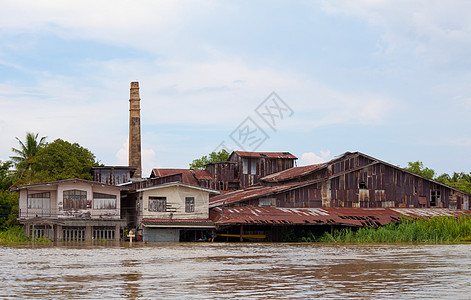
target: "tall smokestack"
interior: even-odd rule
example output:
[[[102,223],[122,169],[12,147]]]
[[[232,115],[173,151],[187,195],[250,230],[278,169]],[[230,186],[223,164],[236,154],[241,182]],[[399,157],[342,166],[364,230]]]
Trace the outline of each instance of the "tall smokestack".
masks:
[[[129,166],[136,168],[133,178],[142,178],[141,148],[141,143],[140,120],[140,107],[139,86],[139,82],[131,82],[130,95],[130,111],[129,134]]]

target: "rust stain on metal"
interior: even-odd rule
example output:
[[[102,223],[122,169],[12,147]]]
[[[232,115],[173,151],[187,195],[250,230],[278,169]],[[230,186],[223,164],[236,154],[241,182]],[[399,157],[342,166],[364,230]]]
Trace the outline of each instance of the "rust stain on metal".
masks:
[[[257,225],[334,225],[378,227],[393,222],[398,222],[402,216],[413,218],[426,218],[440,216],[459,216],[465,214],[471,214],[471,212],[457,211],[446,209],[405,209],[395,208],[373,209],[351,208],[291,208],[269,207],[218,207],[210,209],[210,217],[216,225],[238,225],[242,224]]]

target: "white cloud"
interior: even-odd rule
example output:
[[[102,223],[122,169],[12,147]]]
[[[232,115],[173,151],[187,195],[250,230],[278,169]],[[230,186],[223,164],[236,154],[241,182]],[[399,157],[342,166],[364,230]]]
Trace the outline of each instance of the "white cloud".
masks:
[[[324,150],[320,150],[320,154],[319,155],[313,152],[309,152],[305,153],[302,154],[299,162],[299,166],[303,166],[308,165],[317,164],[329,161],[331,157],[331,153],[329,150],[325,151]]]
[[[156,164],[156,160],[155,159],[156,155],[154,150],[150,149],[143,148],[142,151],[142,176],[147,178],[150,174],[153,168],[157,168],[161,166]]]
[[[380,1],[360,0],[358,1],[322,1],[323,10],[330,14],[343,14],[358,17],[364,20],[374,27],[379,27],[383,31],[382,38],[386,45],[384,54],[389,54],[405,52],[411,52],[415,54],[416,59],[422,60],[428,64],[445,64],[453,61],[471,63],[468,53],[471,43],[471,18],[467,15],[471,8],[471,2],[463,1],[445,1],[436,0],[402,1],[386,0]]]
[[[0,156],[8,156],[15,136],[22,137],[26,131],[39,132],[52,140],[56,137],[78,142],[92,151],[103,163],[112,164],[115,156],[119,164],[127,164],[127,147],[124,154],[121,144],[127,136],[128,116],[129,81],[139,80],[141,85],[142,129],[170,135],[166,130],[177,125],[190,135],[201,135],[203,139],[211,139],[201,131],[226,131],[225,137],[256,108],[270,92],[275,91],[294,109],[295,115],[282,124],[288,128],[310,128],[336,124],[361,124],[376,125],[388,119],[398,105],[395,100],[382,94],[338,91],[338,87],[322,85],[321,80],[283,69],[249,62],[236,55],[223,53],[201,40],[195,42],[187,29],[219,7],[216,1],[184,1],[92,1],[62,2],[12,1],[5,4],[0,11],[0,27],[4,29],[1,34],[12,35],[19,33],[57,35],[64,40],[96,41],[150,52],[150,58],[140,54],[132,58],[100,60],[92,59],[74,61],[75,75],[66,76],[50,71],[35,71],[32,66],[4,62],[11,67],[36,79],[26,85],[13,81],[0,83],[0,104],[2,111],[9,111],[8,115],[1,116],[0,129],[8,142],[0,144]],[[149,150],[147,154],[149,162],[143,161],[145,169],[155,167],[155,159],[164,143],[146,140],[143,133],[143,142]],[[180,149],[188,141],[168,138],[164,142]],[[203,59],[182,56],[180,51],[191,54],[199,51],[209,54]],[[20,49],[20,43],[11,45]],[[214,147],[221,141],[218,137]]]
[[[311,128],[335,124],[378,124],[389,118],[397,105],[386,96],[368,93],[342,93],[315,80],[292,73],[267,67],[251,66],[236,58],[227,58],[203,63],[187,61],[150,62],[143,60],[126,61],[118,60],[91,63],[83,66],[83,73],[91,76],[75,78],[51,74],[39,79],[36,85],[26,87],[13,83],[3,83],[0,95],[0,105],[8,114],[2,116],[1,130],[7,134],[9,141],[0,145],[0,156],[8,155],[15,136],[22,137],[27,130],[49,136],[49,142],[56,137],[76,142],[90,149],[104,164],[116,164],[111,159],[119,150],[128,133],[129,80],[140,80],[142,130],[151,130],[161,134],[170,134],[167,129],[177,125],[190,134],[203,135],[203,131],[208,130],[223,132],[227,130],[226,136],[249,115],[255,115],[254,110],[272,91],[276,91],[295,112],[294,116],[281,123],[286,128]],[[147,149],[158,150],[159,144],[143,139],[143,145],[147,143]],[[164,141],[178,147],[178,143],[185,143],[185,140],[168,139]],[[220,141],[207,141],[216,147]],[[166,69],[165,73],[154,72],[160,69]],[[124,162],[120,155],[119,163]],[[154,155],[149,153],[149,160]]]
[[[178,50],[173,44],[181,42],[191,37],[183,38],[181,31],[195,20],[210,14],[218,4],[214,1],[209,0],[193,1],[180,0],[170,1],[149,0],[136,2],[123,0],[107,1],[93,1],[89,0],[77,1],[37,1],[19,0],[3,3],[0,13],[0,28],[4,29],[4,34],[35,33],[47,32],[56,34],[64,39],[89,39],[150,51],[154,53],[164,53],[171,54],[173,50]]]
[[[118,151],[116,154],[117,164],[117,165],[121,165],[124,166],[128,165],[129,155],[129,138],[127,138],[126,141]]]

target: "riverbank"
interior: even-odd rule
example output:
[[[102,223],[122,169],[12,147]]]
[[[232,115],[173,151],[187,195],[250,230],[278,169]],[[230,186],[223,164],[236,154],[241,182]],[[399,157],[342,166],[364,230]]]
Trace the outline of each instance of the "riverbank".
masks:
[[[326,233],[320,237],[306,237],[305,241],[311,240],[316,242],[339,243],[449,243],[471,241],[471,216],[462,216],[458,218],[452,217],[439,217],[415,219],[409,219],[403,218],[399,224],[392,223],[376,228],[370,228],[364,227],[356,230],[349,228],[334,231],[333,234]]]
[[[359,228],[345,228],[336,230],[332,233],[326,232],[320,235],[311,231],[302,230],[295,233],[295,230],[291,229],[285,232],[283,239],[284,242],[331,243],[421,243],[427,244],[471,242],[471,216],[451,217],[445,217],[440,217],[412,219],[403,218],[400,223],[392,223],[376,228],[365,227]],[[51,241],[47,239],[41,238],[33,240],[25,236],[23,227],[17,225],[0,232],[0,244],[10,243],[41,242],[46,243]]]

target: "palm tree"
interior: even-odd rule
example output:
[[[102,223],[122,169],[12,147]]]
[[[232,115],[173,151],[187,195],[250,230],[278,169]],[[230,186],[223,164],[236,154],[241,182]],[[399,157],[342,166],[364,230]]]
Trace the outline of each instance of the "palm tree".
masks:
[[[19,180],[21,180],[25,174],[26,171],[28,171],[28,183],[31,179],[31,173],[32,167],[35,161],[36,156],[38,152],[45,144],[46,137],[39,138],[38,135],[39,133],[34,134],[34,133],[27,132],[25,142],[22,142],[17,136],[16,138],[20,145],[19,149],[12,148],[12,152],[18,155],[10,157],[15,164],[17,170],[19,174]]]

